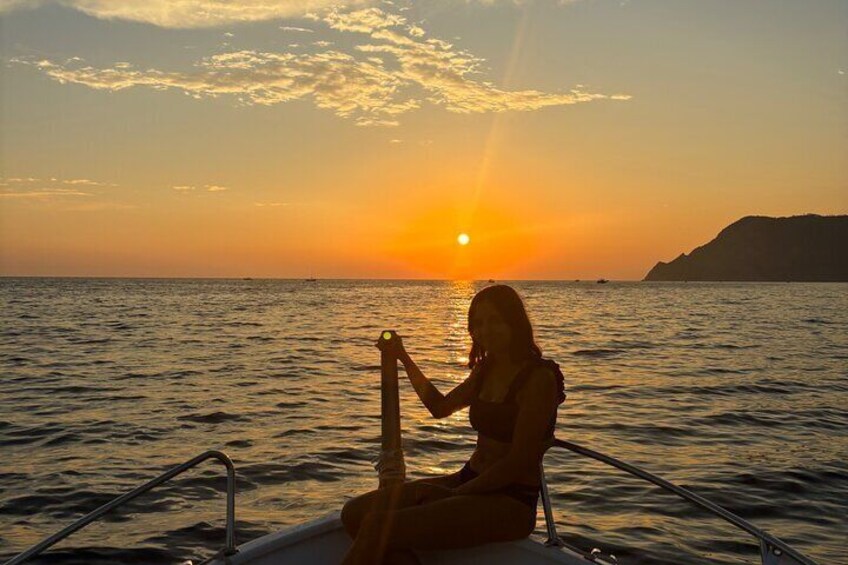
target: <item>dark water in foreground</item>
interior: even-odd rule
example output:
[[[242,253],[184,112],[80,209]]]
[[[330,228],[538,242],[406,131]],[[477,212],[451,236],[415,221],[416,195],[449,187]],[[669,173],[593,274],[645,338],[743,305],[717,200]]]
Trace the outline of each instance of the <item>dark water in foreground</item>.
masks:
[[[445,392],[464,378],[469,339],[465,330],[467,306],[479,282],[0,279],[0,557],[8,557],[123,492],[206,449],[221,448],[234,459],[238,473],[238,542],[339,509],[346,497],[376,486],[372,463],[379,441],[379,353],[372,345],[381,328],[396,327],[422,369]],[[711,499],[796,546],[822,563],[848,563],[848,284],[551,283],[531,282],[514,284],[525,297],[543,352],[561,363],[570,397],[560,409],[557,435],[632,462]],[[552,451],[545,460],[561,534],[575,544],[616,554],[621,563],[758,563],[748,535],[624,473],[569,453]],[[223,544],[225,485],[220,467],[210,462],[63,542],[52,551],[66,557],[64,563],[171,563],[208,556]],[[446,420],[432,420],[404,381],[401,396],[407,462],[412,478],[456,471],[471,453],[474,439],[465,410]]]

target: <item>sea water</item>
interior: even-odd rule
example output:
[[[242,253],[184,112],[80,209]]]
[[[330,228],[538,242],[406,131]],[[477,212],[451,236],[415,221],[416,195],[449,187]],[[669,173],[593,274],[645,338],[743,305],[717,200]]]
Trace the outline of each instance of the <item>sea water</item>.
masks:
[[[373,346],[382,329],[396,329],[424,373],[445,393],[468,376],[467,308],[483,282],[326,280],[40,279],[0,278],[0,557],[8,558],[102,504],[209,448],[230,454],[237,468],[237,542],[338,511],[347,498],[375,487],[380,430],[379,351]],[[511,283],[523,296],[544,356],[558,361],[565,375],[568,397],[560,409],[556,435],[633,463],[712,500],[824,563],[848,563],[848,284],[517,282]],[[544,461],[560,535],[575,545],[616,555],[621,563],[752,563],[758,560],[752,537],[684,501],[617,470],[569,452],[551,450]],[[224,544],[224,470],[212,460],[140,498],[51,549],[65,563],[172,563],[209,556]],[[430,417],[407,382],[401,382],[401,409],[408,477],[415,478],[455,472],[472,453],[475,437],[465,410],[439,421]],[[545,529],[540,507],[537,529]]]

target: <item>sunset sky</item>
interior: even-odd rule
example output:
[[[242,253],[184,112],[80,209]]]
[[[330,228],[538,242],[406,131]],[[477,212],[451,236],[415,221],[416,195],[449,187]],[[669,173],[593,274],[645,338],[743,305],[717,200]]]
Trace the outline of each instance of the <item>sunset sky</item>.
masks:
[[[550,279],[598,278],[641,279],[657,260],[669,260],[711,239],[727,224],[745,215],[848,214],[848,1],[643,0],[459,0],[326,2],[322,0],[60,0],[0,0],[2,55],[0,99],[0,275]],[[468,246],[457,243],[460,232],[470,235]]]

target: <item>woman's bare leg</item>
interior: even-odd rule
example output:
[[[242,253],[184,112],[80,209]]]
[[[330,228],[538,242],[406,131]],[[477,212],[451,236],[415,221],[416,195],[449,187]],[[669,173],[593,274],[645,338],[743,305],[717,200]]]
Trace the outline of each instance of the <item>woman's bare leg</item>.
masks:
[[[486,543],[520,539],[531,534],[535,523],[535,510],[509,497],[502,495],[486,495],[482,496],[456,496],[419,506],[413,506],[385,512],[369,512],[362,522],[355,540],[344,559],[343,565],[368,565],[381,562],[387,551],[399,549],[449,549],[474,546]]]
[[[420,483],[436,484],[450,488],[458,485],[458,472],[454,474],[410,481],[391,488],[377,489],[351,499],[346,502],[341,513],[341,520],[347,532],[352,538],[356,536],[363,518],[368,512],[375,511],[385,512],[398,509],[412,505],[416,503],[415,494],[416,485]]]

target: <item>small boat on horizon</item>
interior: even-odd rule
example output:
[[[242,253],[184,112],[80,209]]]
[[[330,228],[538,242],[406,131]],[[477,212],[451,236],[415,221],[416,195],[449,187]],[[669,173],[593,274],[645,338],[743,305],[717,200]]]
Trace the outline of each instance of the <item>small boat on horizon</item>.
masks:
[[[601,278],[596,281],[599,284],[605,284],[609,282],[609,280],[604,278]]]

